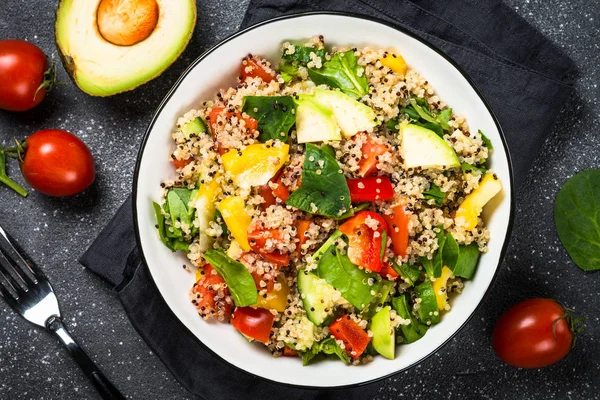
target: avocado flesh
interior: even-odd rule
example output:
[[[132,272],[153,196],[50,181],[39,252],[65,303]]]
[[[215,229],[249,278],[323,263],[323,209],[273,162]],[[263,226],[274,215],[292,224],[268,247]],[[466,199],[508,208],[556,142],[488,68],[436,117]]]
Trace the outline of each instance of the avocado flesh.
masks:
[[[296,121],[297,137],[298,143],[330,141],[337,141],[341,140],[341,136],[340,129],[335,120],[334,114],[327,108],[317,103],[311,95],[301,95],[296,102],[297,106],[296,111]]]
[[[90,95],[99,96],[109,96],[121,92],[130,90],[156,77],[172,64],[186,47],[193,32],[196,19],[196,5],[194,0],[157,0],[160,14],[156,28],[145,40],[130,46],[120,46],[109,42],[100,35],[97,25],[96,16],[100,0],[61,0],[57,9],[56,24],[56,42],[66,70],[79,88]]]
[[[434,132],[423,127],[412,124],[402,124],[400,128],[400,134],[402,139],[401,154],[406,168],[411,168],[420,167],[424,169],[445,167],[447,168],[460,167],[460,162],[458,157],[452,147],[446,143],[444,139],[440,137]]]
[[[379,124],[375,112],[371,108],[340,91],[334,90],[316,89],[314,93],[315,101],[321,105],[328,108],[332,111],[344,137],[349,138],[362,131],[368,131]]]

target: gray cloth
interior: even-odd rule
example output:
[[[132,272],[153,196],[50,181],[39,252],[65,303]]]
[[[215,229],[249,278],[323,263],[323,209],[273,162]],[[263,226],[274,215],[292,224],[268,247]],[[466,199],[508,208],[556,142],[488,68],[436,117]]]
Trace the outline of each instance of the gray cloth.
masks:
[[[483,93],[497,115],[504,130],[513,160],[516,185],[520,185],[562,106],[570,94],[574,64],[538,32],[498,0],[453,0],[440,1],[346,0],[305,1],[293,0],[253,0],[243,22],[244,27],[279,15],[319,10],[332,10],[365,14],[409,30],[443,50],[466,71]],[[382,382],[341,390],[308,390],[272,383],[240,371],[224,362],[203,345],[173,314],[158,291],[147,268],[142,262],[135,238],[131,196],[80,260],[82,264],[106,280],[116,288],[116,292],[134,327],[180,383],[193,394],[206,399],[284,399],[288,400],[337,398],[352,399],[369,399],[375,395]]]

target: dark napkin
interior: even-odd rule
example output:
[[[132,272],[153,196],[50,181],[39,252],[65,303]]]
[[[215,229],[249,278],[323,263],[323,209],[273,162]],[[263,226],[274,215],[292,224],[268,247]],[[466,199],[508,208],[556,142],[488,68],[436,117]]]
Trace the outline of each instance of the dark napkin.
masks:
[[[573,63],[545,38],[499,0],[424,0],[420,1],[398,0],[327,0],[323,1],[277,0],[252,0],[242,25],[247,26],[279,15],[311,11],[332,10],[364,14],[379,18],[409,30],[443,50],[466,71],[483,93],[496,113],[504,130],[513,159],[516,185],[521,184],[564,102],[569,96],[575,69]],[[381,383],[335,391],[299,389],[272,383],[235,369],[211,353],[172,313],[158,291],[146,267],[141,260],[134,233],[131,195],[111,221],[80,260],[82,264],[112,284],[133,326],[182,385],[192,393],[207,399],[323,399],[327,398],[368,399],[375,395]]]

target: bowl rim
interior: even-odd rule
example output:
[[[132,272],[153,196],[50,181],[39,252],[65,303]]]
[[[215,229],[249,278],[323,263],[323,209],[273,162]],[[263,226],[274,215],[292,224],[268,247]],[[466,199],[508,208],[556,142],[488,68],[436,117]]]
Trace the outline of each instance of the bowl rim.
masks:
[[[470,321],[487,298],[497,279],[500,267],[505,257],[514,223],[515,199],[514,176],[512,160],[504,133],[496,115],[483,94],[464,69],[445,53],[435,45],[417,35],[401,25],[392,23],[380,18],[352,12],[326,11],[308,11],[283,15],[258,22],[238,31],[223,39],[200,54],[182,73],[156,108],[145,132],[136,159],[132,189],[132,209],[136,242],[144,267],[149,268],[141,242],[137,203],[138,183],[142,159],[151,132],[158,118],[166,104],[170,101],[173,95],[190,72],[209,55],[224,44],[237,38],[254,29],[276,22],[303,17],[318,16],[331,16],[356,18],[384,25],[400,32],[418,41],[432,50],[449,62],[463,77],[473,89],[486,108],[491,117],[497,129],[506,155],[510,187],[510,204],[509,219],[506,232],[494,274],[480,302],[460,327],[443,342],[425,356],[411,364],[398,370],[367,381],[337,386],[310,386],[277,381],[260,375],[256,375],[237,366],[224,359],[214,350],[205,345],[179,318],[173,311],[157,286],[153,274],[149,273],[153,286],[157,291],[160,297],[179,321],[186,332],[200,345],[219,360],[234,369],[252,377],[257,377],[267,382],[299,389],[329,391],[353,388],[370,385],[408,370],[435,354],[460,332]]]

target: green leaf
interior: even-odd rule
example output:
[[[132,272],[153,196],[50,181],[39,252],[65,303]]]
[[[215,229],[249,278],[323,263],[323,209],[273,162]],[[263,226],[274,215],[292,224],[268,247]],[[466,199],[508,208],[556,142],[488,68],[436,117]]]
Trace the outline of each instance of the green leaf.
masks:
[[[414,286],[417,281],[419,281],[422,275],[422,270],[419,269],[418,266],[405,263],[399,265],[395,263],[391,263],[392,267],[400,276],[403,280],[411,286]],[[425,259],[431,264],[432,261]]]
[[[379,311],[376,310],[386,302],[392,287],[394,286],[394,282],[386,280],[381,280],[379,290],[376,295],[368,306],[361,312],[360,316],[362,319],[369,320]]]
[[[459,246],[459,256],[455,267],[453,270],[453,275],[467,279],[471,279],[475,272],[480,254],[480,252],[477,243],[470,243],[472,244]]]
[[[464,163],[462,163],[461,166],[462,171],[465,173],[477,172],[478,171],[482,174],[480,175],[484,175],[486,171],[487,171],[485,167],[480,167],[474,166],[470,164]]]
[[[420,116],[419,114],[414,108],[410,107],[403,107],[402,109],[401,107],[401,112],[407,115],[412,122],[418,122],[420,118]]]
[[[450,270],[454,270],[457,264],[459,257],[459,250],[460,252],[459,246],[453,236],[449,233],[447,233],[445,238],[444,245],[442,253],[443,265],[449,268]]]
[[[294,111],[295,107],[295,102],[291,96],[244,96],[242,110],[258,121],[259,141],[264,142],[271,140],[287,141],[289,131],[295,123],[296,119]]]
[[[418,121],[414,121],[413,123],[418,126],[419,126],[423,127],[432,131],[438,135],[438,136],[443,138],[444,132],[440,124],[432,123],[428,122],[424,123]]]
[[[284,61],[282,61],[279,66],[280,75],[281,75],[283,79],[286,83],[290,81],[297,75],[298,71],[298,67],[293,65],[292,63]]]
[[[313,343],[312,347],[308,350],[300,353],[303,360],[303,366],[306,366],[316,355],[320,354],[333,355],[333,354],[337,355],[340,360],[347,364],[350,362],[350,358],[346,351],[341,348],[333,337],[329,337],[321,341]]]
[[[416,287],[415,290],[417,297],[421,299],[420,306],[418,310],[419,319],[423,324],[427,324],[428,320],[432,324],[439,323],[440,317],[438,309],[436,296],[433,287],[432,282],[428,279]]]
[[[600,169],[590,169],[581,172],[570,178],[560,190],[555,200],[554,213],[555,224],[559,237],[569,256],[580,269],[588,271],[600,270]]]
[[[324,279],[341,293],[344,298],[358,309],[362,310],[370,304],[375,296],[370,292],[379,293],[381,285],[378,274],[370,273],[363,269],[359,268],[350,261],[347,255],[342,255],[336,245],[323,254],[318,264],[317,273],[320,278]],[[372,279],[373,285],[367,283],[369,279]]]
[[[231,293],[234,302],[236,306],[241,307],[257,304],[258,296],[256,285],[252,276],[246,267],[241,263],[229,257],[220,250],[209,249],[204,254],[204,259],[211,264],[218,273],[225,281]]]
[[[386,248],[387,238],[387,234],[386,230],[383,230],[381,234],[382,239],[381,244],[380,253],[379,258],[380,256],[380,261],[383,262],[384,257]]]
[[[217,209],[215,213],[214,222],[221,226],[223,233],[222,232],[222,237],[227,238],[229,235],[229,230],[220,211]]]
[[[436,124],[437,122],[436,118],[430,113],[427,106],[420,106],[415,98],[409,98],[409,102],[415,111],[416,111],[420,118],[428,122]]]
[[[338,217],[349,210],[351,205],[350,200],[350,194],[346,180],[335,158],[330,155],[327,151],[319,148],[313,144],[307,143],[306,148],[302,176],[302,186],[291,194],[287,200],[286,204],[304,211],[315,214],[331,217]]]
[[[478,130],[479,135],[480,134],[485,145],[488,150],[493,150],[493,146],[491,140],[480,130]]]
[[[437,278],[441,276],[442,270],[444,264],[443,255],[443,251],[446,239],[445,233],[442,225],[438,225],[439,232],[437,234],[438,248],[432,259],[433,269],[433,277]]]
[[[166,229],[166,236],[173,238],[182,238],[185,236],[180,228],[175,227],[175,222],[179,221],[183,224],[188,224],[191,228],[192,237],[197,230],[193,224],[195,209],[189,205],[191,199],[196,197],[197,191],[184,188],[173,188],[168,191],[166,198],[166,201],[171,219],[172,223],[171,228],[174,230]]]
[[[397,131],[398,129],[399,122],[398,119],[390,119],[386,124],[386,128],[391,131]]]
[[[314,253],[312,257],[314,261],[319,261],[322,256],[328,251],[343,234],[340,230],[336,230],[320,248]]]
[[[370,203],[366,202],[368,203],[362,203],[355,205],[351,205],[351,206],[350,210],[349,210],[343,214],[337,217],[335,217],[335,219],[340,220],[349,218],[353,216],[360,211],[367,209],[370,205]]]
[[[190,242],[182,239],[181,237],[169,237],[167,227],[165,223],[165,217],[162,212],[161,207],[157,202],[153,202],[153,206],[157,222],[157,228],[159,235],[160,239],[164,244],[169,249],[174,252],[178,250],[189,251]]]
[[[428,326],[420,322],[411,312],[412,306],[409,301],[409,294],[405,294],[391,299],[392,306],[401,318],[406,319],[410,319],[411,323],[408,325],[400,325],[400,330],[404,339],[403,343],[408,344],[416,341],[422,338],[428,330]]]
[[[325,61],[321,69],[309,68],[308,72],[311,80],[318,85],[324,84],[334,88],[339,88],[343,92],[355,98],[360,98],[368,94],[368,82],[364,72],[364,67],[359,65],[353,51],[350,50],[342,53],[336,53],[330,60]]]
[[[436,204],[438,207],[442,206],[446,193],[441,191],[441,189],[436,185],[432,183],[429,190],[423,191],[423,198],[426,200],[434,200]]]
[[[427,277],[431,277],[435,275],[434,271],[433,260],[429,259],[426,257],[420,257],[419,259],[425,271]]]
[[[295,61],[301,65],[305,65],[312,61],[311,53],[313,53],[324,62],[325,60],[326,50],[312,47],[295,45],[294,48],[294,53],[290,54],[284,49],[282,53],[282,59],[288,61]]]
[[[442,128],[443,130],[448,131],[450,130],[449,122],[452,117],[452,109],[450,108],[446,108],[438,113],[435,117],[438,123]]]

